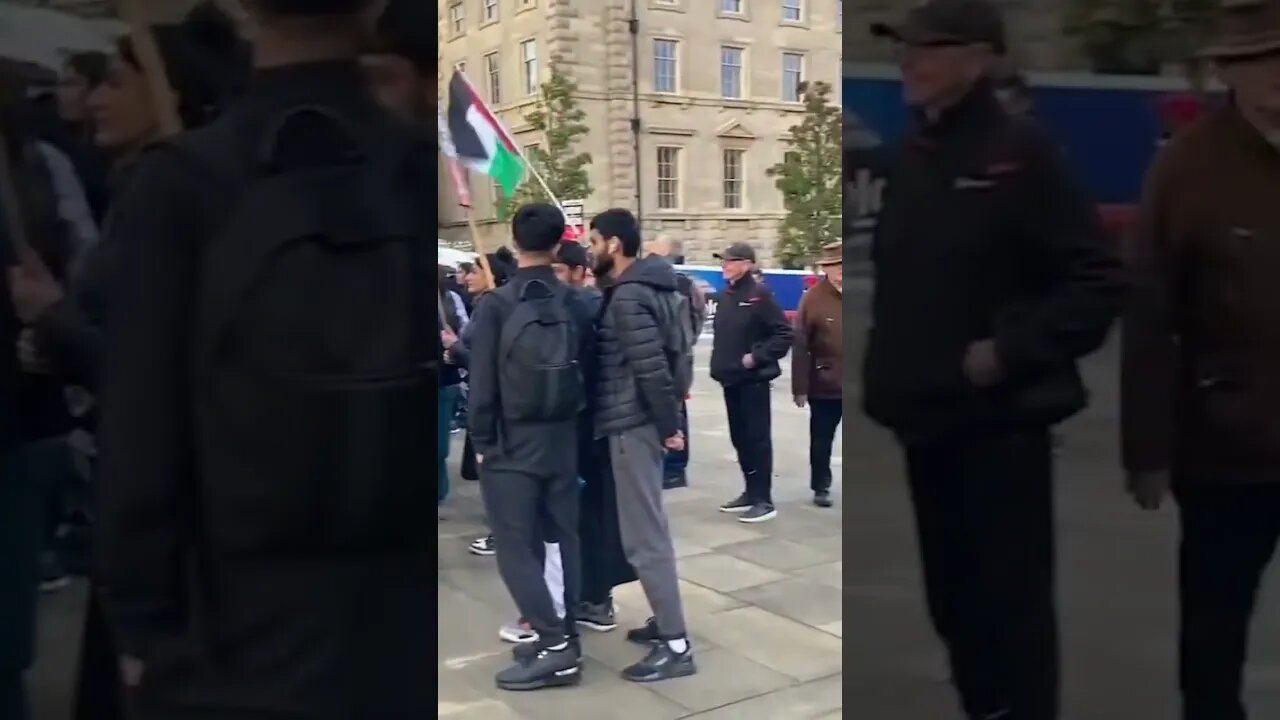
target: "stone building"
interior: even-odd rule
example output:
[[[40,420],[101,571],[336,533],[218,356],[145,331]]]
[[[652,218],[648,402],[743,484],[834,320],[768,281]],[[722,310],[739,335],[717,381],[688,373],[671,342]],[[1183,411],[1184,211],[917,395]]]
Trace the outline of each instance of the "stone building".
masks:
[[[714,251],[732,241],[751,241],[768,263],[783,213],[782,197],[765,171],[783,159],[789,128],[801,121],[802,109],[794,88],[801,79],[826,81],[838,89],[840,73],[841,0],[634,0],[537,0],[439,0],[441,94],[454,67],[461,67],[523,148],[541,142],[523,115],[537,103],[537,89],[552,62],[574,79],[590,131],[579,149],[591,153],[591,197],[583,198],[586,216],[612,206],[637,210],[648,236],[662,231],[681,243],[690,262],[709,262]],[[494,191],[485,178],[472,178],[473,211],[488,248],[507,241],[508,229],[495,220]],[[442,177],[441,237],[466,244],[469,236],[465,218]]]

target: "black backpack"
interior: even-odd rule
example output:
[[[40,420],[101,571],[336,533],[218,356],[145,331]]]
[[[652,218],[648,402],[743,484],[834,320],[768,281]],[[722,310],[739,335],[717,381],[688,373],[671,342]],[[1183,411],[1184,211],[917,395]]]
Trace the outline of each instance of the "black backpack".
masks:
[[[658,297],[663,317],[659,318],[662,324],[664,348],[667,357],[678,402],[683,401],[689,393],[693,383],[694,369],[694,348],[698,335],[694,328],[694,315],[689,297],[681,292],[659,292]]]
[[[303,552],[399,549],[431,541],[418,517],[434,492],[424,480],[435,472],[436,459],[425,443],[436,427],[434,362],[440,337],[429,325],[437,295],[433,257],[435,160],[430,144],[387,115],[352,122],[326,107],[299,107],[272,119],[255,143],[228,121],[170,143],[213,173],[224,198],[209,198],[217,213],[195,277],[194,338],[191,352],[201,515],[216,546],[232,550]],[[298,138],[324,137],[325,158],[295,143]]]
[[[575,419],[585,407],[585,380],[579,359],[582,340],[572,304],[576,301],[568,288],[561,284],[533,280],[521,285],[510,284],[496,291],[513,305],[502,326],[499,342],[499,377],[503,415],[508,420],[526,422],[555,422]]]

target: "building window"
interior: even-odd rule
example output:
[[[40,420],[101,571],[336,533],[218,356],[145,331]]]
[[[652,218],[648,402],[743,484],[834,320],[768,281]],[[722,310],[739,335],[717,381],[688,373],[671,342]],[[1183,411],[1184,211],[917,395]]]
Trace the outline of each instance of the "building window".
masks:
[[[743,93],[743,69],[744,49],[732,47],[722,47],[720,52],[721,62],[721,93],[723,98],[741,98]]]
[[[677,79],[678,67],[678,61],[677,57],[678,47],[677,41],[666,39],[655,39],[654,44],[654,91],[660,93],[678,93],[678,83]]]
[[[657,208],[662,209],[676,209],[680,206],[679,183],[679,170],[680,148],[676,147],[657,147]]]
[[[799,102],[801,97],[800,87],[802,82],[804,57],[801,53],[782,53],[782,90],[781,97],[784,102]]]
[[[781,4],[782,8],[782,20],[789,22],[801,22],[803,19],[803,11],[802,4],[803,0],[782,0]]]
[[[501,104],[500,60],[499,53],[495,52],[485,55],[485,66],[488,86],[489,104],[495,106]]]
[[[459,35],[463,33],[465,29],[465,13],[463,4],[459,0],[450,6],[448,12],[450,29],[453,35]]]
[[[482,0],[482,5],[483,17],[486,22],[491,21],[496,21],[499,16],[499,0]]]
[[[521,57],[523,70],[524,90],[526,95],[533,95],[537,93],[539,83],[537,58],[536,41],[531,39],[520,43]]]
[[[723,154],[723,208],[728,209],[743,209],[743,198],[744,176],[743,163],[745,151],[741,149],[724,149]]]
[[[743,14],[743,0],[720,0],[720,10],[722,13],[733,14]]]

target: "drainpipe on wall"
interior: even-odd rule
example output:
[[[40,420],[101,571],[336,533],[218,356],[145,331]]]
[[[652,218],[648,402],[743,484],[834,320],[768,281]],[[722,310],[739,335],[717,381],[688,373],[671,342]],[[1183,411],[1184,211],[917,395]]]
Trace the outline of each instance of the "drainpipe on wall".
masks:
[[[641,168],[642,163],[640,150],[641,130],[639,90],[639,35],[638,0],[632,0],[629,25],[632,41],[632,63],[633,79],[632,92],[633,112],[631,120],[631,128],[633,136],[634,167],[635,173],[635,214],[638,223],[642,226],[643,214],[643,186]]]

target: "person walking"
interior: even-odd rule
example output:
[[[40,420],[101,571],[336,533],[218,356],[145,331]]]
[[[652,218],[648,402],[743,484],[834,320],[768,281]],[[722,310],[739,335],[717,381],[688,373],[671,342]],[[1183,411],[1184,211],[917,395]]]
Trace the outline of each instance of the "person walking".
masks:
[[[814,504],[824,508],[832,506],[830,491],[832,483],[831,457],[835,434],[842,420],[843,398],[842,272],[843,246],[839,241],[824,247],[817,264],[825,278],[803,294],[796,317],[791,366],[792,394],[797,408],[810,408],[810,470]]]
[[[420,680],[434,660],[431,620],[422,613],[437,594],[430,557],[436,534],[420,520],[435,463],[421,449],[431,431],[438,339],[427,327],[434,263],[425,242],[436,219],[420,200],[436,186],[430,139],[378,106],[358,62],[369,36],[364,22],[373,0],[252,0],[254,68],[253,86],[209,126],[144,151],[114,209],[105,244],[116,247],[105,334],[95,548],[135,720],[238,720],[426,717],[436,700]]]
[[[968,717],[1054,720],[1059,715],[1059,652],[1054,594],[1053,467],[1049,429],[1086,406],[1086,393],[1075,363],[1102,345],[1123,299],[1121,271],[1093,206],[1072,181],[1057,145],[1032,119],[1011,116],[1002,108],[989,79],[1007,48],[1002,13],[990,0],[929,0],[909,12],[901,23],[872,25],[872,33],[899,43],[905,96],[918,122],[896,162],[873,240],[875,280],[871,327],[863,367],[864,409],[873,420],[893,431],[905,455],[931,620],[949,655],[953,680]]]
[[[641,238],[637,219],[626,209],[611,209],[597,215],[589,224],[596,276],[609,278],[598,332],[601,369],[596,404],[596,437],[607,440],[615,484],[621,539],[627,558],[638,577],[653,614],[643,627],[627,632],[628,640],[650,646],[645,659],[622,670],[625,680],[651,682],[695,674],[696,667],[687,633],[670,528],[663,502],[662,463],[664,449],[679,450],[684,442],[679,428],[680,362],[672,345],[683,310],[672,265],[658,257],[640,258]]]
[[[780,362],[792,348],[793,330],[770,290],[755,277],[756,252],[747,243],[736,243],[714,257],[721,262],[726,285],[716,309],[710,372],[713,379],[722,385],[731,439],[744,477],[745,492],[719,507],[721,512],[737,514],[740,522],[755,523],[773,519],[777,513],[772,496],[773,457],[771,403],[771,382],[781,376]]]
[[[1242,691],[1250,627],[1260,583],[1280,541],[1280,374],[1280,295],[1274,281],[1280,274],[1280,208],[1275,201],[1280,172],[1280,1],[1237,2],[1224,10],[1215,41],[1203,51],[1230,92],[1228,101],[1174,137],[1159,155],[1146,180],[1136,238],[1127,258],[1135,284],[1123,323],[1121,418],[1123,458],[1130,493],[1141,507],[1154,511],[1172,490],[1182,530],[1179,551],[1179,679],[1185,720],[1243,720],[1247,717]]]

